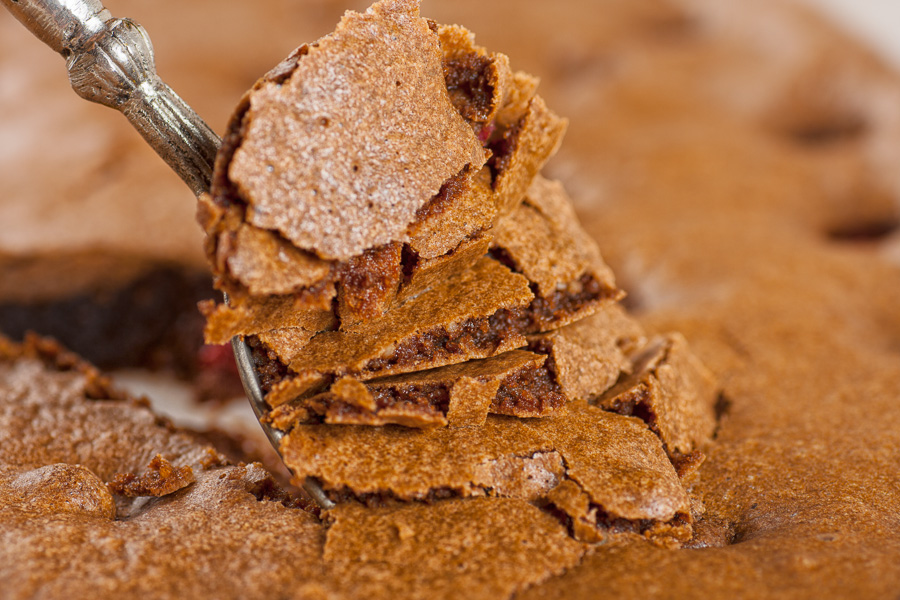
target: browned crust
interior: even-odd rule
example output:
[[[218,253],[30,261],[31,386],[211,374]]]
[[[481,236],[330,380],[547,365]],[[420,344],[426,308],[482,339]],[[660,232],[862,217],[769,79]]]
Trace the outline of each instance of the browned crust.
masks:
[[[604,533],[629,530],[644,536],[667,538],[676,543],[690,536],[691,517],[687,493],[657,437],[642,422],[579,403],[562,415],[531,421],[490,416],[482,427],[412,429],[393,426],[379,427],[316,425],[298,425],[285,438],[280,450],[299,480],[313,476],[338,499],[358,498],[376,506],[399,500],[433,501],[444,498],[490,495],[524,495],[535,501],[549,500],[554,489],[565,481],[572,481],[587,495],[589,507],[593,506],[594,526]],[[519,485],[522,469],[508,469],[502,465],[513,457],[541,459],[534,463],[524,462],[543,483],[537,488]],[[565,469],[559,470],[543,458],[558,452]],[[352,452],[352,448],[364,448],[366,453]]]
[[[343,322],[362,322],[376,318],[390,309],[398,291],[403,299],[419,293],[428,277],[419,277],[438,259],[447,275],[471,266],[478,257],[457,249],[468,241],[483,238],[498,216],[514,209],[539,169],[556,150],[566,123],[547,110],[541,99],[535,96],[536,80],[509,70],[507,57],[475,45],[472,34],[459,26],[433,27],[433,35],[440,39],[445,83],[458,112],[477,132],[481,143],[495,154],[489,170],[473,163],[445,182],[438,194],[420,208],[405,234],[409,239],[399,267],[405,275],[397,278],[396,267],[389,277],[382,267],[374,266],[361,255],[349,260],[324,260],[294,246],[278,232],[260,229],[248,230],[249,201],[228,175],[235,155],[246,138],[252,99],[261,90],[286,84],[309,53],[318,51],[317,44],[301,46],[246,93],[231,119],[215,167],[211,195],[200,199],[197,218],[207,233],[206,252],[216,275],[216,286],[259,314],[252,319],[261,324],[270,309],[261,297],[271,293],[293,303],[297,310],[329,310],[336,295],[336,316]],[[250,332],[233,327],[222,331],[211,324],[207,329],[208,340],[222,340],[235,334],[250,334],[277,326],[257,326]],[[378,298],[358,294],[360,280],[380,281]],[[379,251],[370,247],[365,254]]]

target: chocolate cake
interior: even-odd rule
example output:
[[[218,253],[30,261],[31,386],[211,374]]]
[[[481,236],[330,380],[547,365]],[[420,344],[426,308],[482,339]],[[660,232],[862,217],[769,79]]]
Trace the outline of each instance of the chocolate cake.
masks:
[[[257,359],[265,372],[275,373],[262,382],[269,404],[274,407],[300,396],[319,392],[343,376],[364,380],[434,368],[492,356],[526,345],[526,336],[554,330],[603,309],[621,297],[610,269],[604,264],[596,245],[581,229],[561,186],[538,177],[525,195],[523,203],[499,221],[486,242],[477,249],[483,254],[472,266],[419,291],[417,295],[401,301],[383,315],[364,322],[350,323],[340,321],[328,310],[298,309],[296,301],[281,297],[260,301],[270,318],[264,318],[238,301],[234,307],[203,305],[209,319],[207,331],[217,330],[211,341],[224,342],[226,334],[254,333],[251,343],[257,350]],[[264,331],[268,323],[279,328]]]
[[[598,397],[632,369],[628,355],[636,350],[644,335],[639,326],[616,305],[609,305],[591,316],[550,333],[530,336],[525,349],[511,350],[486,359],[478,359],[396,376],[371,379],[364,382],[349,376],[341,377],[325,392],[300,397],[285,404],[278,404],[270,416],[271,425],[286,431],[296,422],[323,421],[330,423],[381,425],[391,423],[414,426],[482,424],[488,413],[522,417],[548,416],[569,401]],[[708,404],[713,389],[694,398],[695,387],[686,391],[698,405]],[[615,412],[622,412],[624,401],[616,405]],[[634,387],[623,382],[619,387],[629,390]],[[705,436],[709,436],[708,428],[701,428]]]
[[[191,595],[198,597],[297,596],[322,595],[350,598],[369,593],[403,593],[408,578],[455,595],[474,585],[491,594],[507,595],[575,565],[583,552],[582,545],[569,537],[554,518],[525,501],[484,497],[471,502],[446,502],[437,507],[440,518],[422,519],[429,506],[400,506],[359,513],[349,504],[328,514],[329,526],[286,496],[259,464],[230,466],[212,448],[154,415],[145,404],[114,390],[96,370],[54,344],[32,338],[22,347],[0,338],[0,441],[4,450],[0,464],[0,569],[5,597],[89,597],[101,589],[159,597]],[[412,572],[409,559],[418,539],[445,539],[447,544]],[[370,555],[358,542],[360,532],[366,540],[394,539],[399,528],[406,543],[392,544],[392,554]],[[497,570],[488,578],[482,564],[499,558]],[[407,574],[384,581],[385,565]],[[524,526],[513,531],[506,526],[511,519]]]
[[[415,416],[395,400],[384,400],[380,417],[372,417],[374,402],[358,382],[489,358],[526,345],[526,335],[550,331],[589,315],[621,295],[595,244],[581,229],[562,186],[536,174],[558,147],[566,122],[547,110],[532,76],[510,71],[508,58],[475,45],[473,34],[458,26],[440,26],[419,16],[418,1],[384,0],[363,13],[347,12],[333,34],[301,47],[256,83],[238,106],[218,157],[211,194],[201,198],[198,218],[207,235],[206,250],[219,287],[229,294],[229,304],[204,303],[207,342],[222,343],[239,334],[254,348],[266,400],[273,408],[300,399],[272,419],[284,424],[289,414],[306,421],[311,411],[321,417],[331,404],[356,405],[354,410],[341,410],[340,422],[443,424],[450,398],[433,400],[444,408]],[[500,396],[496,410],[521,416],[543,416],[562,405],[562,396],[531,401],[532,408],[517,407]],[[483,393],[477,402],[493,404]]]
[[[559,141],[550,137],[528,151],[532,118],[543,101],[507,91],[508,59],[473,46],[471,34],[459,27],[441,27],[419,17],[417,0],[380,0],[364,13],[347,12],[334,33],[298,50],[257,83],[242,101],[218,159],[212,195],[201,199],[199,219],[207,234],[207,251],[219,284],[234,300],[234,306],[204,305],[212,335],[248,334],[270,412],[261,419],[286,433],[279,451],[298,484],[314,479],[335,502],[358,501],[378,505],[482,496],[516,498],[556,512],[577,538],[594,541],[630,532],[674,547],[691,539],[693,518],[688,493],[680,479],[698,466],[711,436],[717,390],[713,379],[678,336],[645,348],[643,331],[613,304],[622,296],[594,241],[583,231],[562,185],[534,174]],[[503,184],[522,160],[535,166],[518,185]],[[441,278],[423,276],[419,267],[434,259],[442,261]],[[442,138],[441,152],[427,150]],[[520,103],[529,108],[510,113]]]
[[[288,505],[258,466],[235,467],[200,459],[208,450],[125,399],[90,399],[117,395],[65,361],[5,345],[0,385],[2,461],[0,472],[0,576],[8,597],[96,597],[97,590],[166,597],[684,598],[891,598],[900,590],[897,468],[900,391],[896,179],[900,81],[894,72],[808,11],[780,1],[651,0],[490,3],[459,0],[424,8],[437,21],[466,23],[491,47],[501,48],[528,71],[542,75],[541,92],[549,105],[572,120],[567,139],[545,174],[565,182],[586,231],[597,241],[645,334],[627,338],[618,380],[599,395],[569,401],[555,414],[528,419],[483,413],[484,401],[454,424],[448,404],[445,427],[295,424],[285,445],[287,460],[330,485],[339,506],[318,516]],[[190,465],[195,482],[160,497],[116,496],[106,483],[137,480],[144,493],[178,487],[158,453],[176,470]],[[339,450],[340,436],[386,438],[390,431],[407,445],[383,444],[381,454]],[[682,386],[710,392],[709,373],[682,352],[684,338],[722,389],[697,412]],[[281,297],[284,318],[297,318],[278,335],[303,338],[308,317]],[[465,452],[425,454],[434,461],[415,460],[427,440],[458,440]],[[560,336],[560,328],[527,336],[523,352],[541,354],[536,338]],[[517,435],[471,443],[482,429],[504,427]],[[397,474],[383,457],[405,458],[413,471]],[[639,498],[619,488],[640,472]],[[489,255],[512,273],[517,265],[489,250]],[[367,478],[349,464],[369,464],[375,477]],[[665,417],[671,401],[682,411],[674,421]],[[589,420],[592,435],[569,437]],[[633,441],[642,452],[621,452],[624,443]],[[504,442],[519,452],[498,458]],[[361,390],[350,381],[347,398]]]
[[[536,91],[535,78],[510,70],[508,57],[474,45],[473,35],[459,26],[439,26],[419,16],[417,2],[394,0],[377,3],[366,13],[347,12],[334,33],[300,48],[257,82],[245,96],[232,119],[217,162],[211,194],[200,201],[199,220],[207,234],[206,251],[220,288],[233,298],[237,311],[266,314],[290,299],[294,310],[334,310],[342,328],[377,319],[393,306],[474,265],[495,221],[515,209],[534,177],[559,144],[567,123],[551,112]],[[211,341],[224,338],[213,320],[206,334]],[[255,333],[243,328],[235,333]]]

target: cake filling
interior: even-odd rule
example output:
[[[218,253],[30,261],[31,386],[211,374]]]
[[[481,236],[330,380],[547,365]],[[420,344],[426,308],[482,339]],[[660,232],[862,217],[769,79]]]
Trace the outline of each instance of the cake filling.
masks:
[[[369,425],[397,424],[411,427],[452,426],[457,427],[482,425],[489,413],[523,417],[540,417],[549,415],[562,406],[566,399],[556,381],[552,363],[541,355],[520,350],[516,350],[494,357],[403,375],[361,382],[348,378],[342,379],[327,391],[280,406],[268,418],[273,426],[287,431],[298,423],[317,423]]]

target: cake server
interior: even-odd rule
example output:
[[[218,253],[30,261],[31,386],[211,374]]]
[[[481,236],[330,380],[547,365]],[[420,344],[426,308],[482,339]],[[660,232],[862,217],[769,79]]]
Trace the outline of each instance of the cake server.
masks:
[[[164,161],[175,171],[197,196],[209,190],[213,167],[220,140],[212,130],[156,73],[152,44],[145,30],[138,24],[128,18],[114,18],[99,0],[0,0],[3,5],[38,38],[64,58],[70,83],[77,94],[87,100],[107,106],[121,112]],[[243,386],[258,421],[275,449],[280,452],[280,442],[284,434],[261,420],[268,410],[249,348],[240,337],[234,337],[231,342]],[[334,506],[314,479],[307,479],[302,486],[321,507],[327,509]]]

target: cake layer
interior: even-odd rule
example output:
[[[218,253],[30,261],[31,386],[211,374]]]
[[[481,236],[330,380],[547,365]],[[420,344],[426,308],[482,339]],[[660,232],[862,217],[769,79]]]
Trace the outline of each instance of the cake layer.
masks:
[[[521,417],[541,417],[554,413],[568,401],[598,397],[615,383],[622,373],[631,373],[632,363],[627,357],[644,339],[639,326],[616,305],[608,305],[589,317],[549,333],[529,337],[527,350],[514,350],[496,356],[403,375],[374,379],[363,382],[350,377],[341,378],[325,392],[305,396],[277,407],[268,418],[274,426],[285,431],[297,423],[322,421],[334,424],[386,425],[390,423],[416,427],[481,425],[489,413]]]
[[[686,461],[685,466],[693,461],[690,457],[708,444],[714,432],[716,423],[715,410],[719,400],[716,382],[705,366],[693,355],[681,333],[653,339],[649,344],[634,355],[634,364],[632,373],[603,394],[592,398],[591,403],[606,410],[642,418],[661,439],[673,462]]]
[[[574,481],[587,495],[597,517],[593,525],[602,530],[618,518],[629,522],[640,532],[652,536],[656,532],[683,540],[690,537],[690,513],[688,497],[658,438],[638,419],[608,413],[584,403],[575,403],[556,416],[527,421],[513,418],[491,416],[481,427],[412,429],[394,426],[376,427],[320,425],[297,425],[281,443],[282,456],[299,481],[312,476],[336,499],[356,498],[376,503],[391,500],[435,500],[448,497],[492,496],[517,497],[541,503],[563,482]]]
[[[323,421],[332,424],[380,425],[395,424],[413,427],[446,426],[475,426],[483,424],[489,412],[497,413],[506,400],[507,414],[518,416],[543,416],[564,404],[564,398],[544,365],[544,356],[521,350],[513,350],[496,356],[408,374],[372,380],[365,383],[348,377],[339,380],[325,392],[297,400],[278,407],[269,416],[269,422],[279,429],[288,430],[298,423]]]
[[[289,331],[274,330],[258,334],[251,342],[258,348],[256,359],[263,369],[277,375],[265,382],[264,391],[278,390],[267,399],[272,406],[324,390],[339,377],[349,376],[361,381],[484,358],[525,345],[525,336],[552,330],[609,308],[621,295],[594,242],[585,235],[560,184],[537,178],[522,204],[500,220],[493,231],[489,258],[482,256],[474,266],[448,278],[435,278],[433,286],[397,304],[383,316],[367,322],[339,323],[330,320],[328,311],[310,310],[287,316],[294,303],[269,301],[274,322],[288,326]],[[243,303],[234,307],[209,309],[209,322],[232,334],[239,330],[231,323],[238,322],[255,332],[263,327],[250,316],[242,317]],[[600,365],[594,379],[619,376],[615,367]],[[566,365],[567,384],[578,368],[583,375],[591,368]],[[488,239],[473,246],[475,253],[487,249]],[[603,331],[583,334],[600,343]],[[617,349],[596,347],[592,352],[595,356]],[[507,403],[506,414],[517,414],[512,402]],[[434,412],[425,421],[441,423]],[[538,413],[560,403],[554,400]],[[590,359],[586,353],[572,360]],[[596,394],[606,388],[594,385]],[[498,261],[516,272],[510,273]]]

